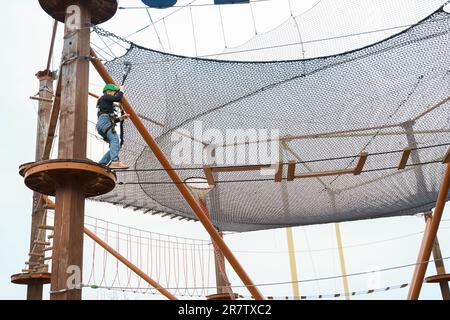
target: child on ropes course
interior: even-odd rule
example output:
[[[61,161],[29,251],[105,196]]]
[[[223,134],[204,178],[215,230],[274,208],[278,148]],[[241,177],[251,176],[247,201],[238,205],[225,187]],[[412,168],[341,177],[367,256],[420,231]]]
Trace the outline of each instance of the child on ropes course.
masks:
[[[107,84],[103,89],[103,95],[99,98],[97,103],[98,113],[98,120],[96,126],[97,131],[108,144],[110,148],[100,160],[98,164],[107,165],[114,169],[126,169],[130,167],[123,163],[119,159],[120,144],[118,136],[115,129],[116,123],[129,118],[128,113],[118,117],[115,112],[115,107],[114,103],[119,103],[122,101],[123,93],[123,86],[118,87],[113,84]]]

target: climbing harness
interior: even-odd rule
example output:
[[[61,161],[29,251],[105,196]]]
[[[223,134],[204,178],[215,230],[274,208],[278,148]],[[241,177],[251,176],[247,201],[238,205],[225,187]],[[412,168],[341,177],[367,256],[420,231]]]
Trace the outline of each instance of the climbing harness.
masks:
[[[110,126],[104,131],[102,130],[101,134],[104,141],[108,142],[107,139],[107,133],[110,129],[114,133],[116,133],[115,127],[117,122],[121,123],[120,124],[120,146],[124,145],[123,144],[124,140],[123,120],[120,120],[120,118],[124,113],[121,102],[118,105],[119,111],[118,109],[118,114],[114,113],[106,113],[101,111],[98,103],[97,106],[98,109],[97,114],[98,119],[102,115],[108,115],[110,122]],[[123,86],[128,75],[131,70],[131,63],[125,60],[124,65],[124,70],[121,85]],[[113,84],[106,84],[103,89],[103,93],[109,90],[112,91],[118,91],[119,87]]]

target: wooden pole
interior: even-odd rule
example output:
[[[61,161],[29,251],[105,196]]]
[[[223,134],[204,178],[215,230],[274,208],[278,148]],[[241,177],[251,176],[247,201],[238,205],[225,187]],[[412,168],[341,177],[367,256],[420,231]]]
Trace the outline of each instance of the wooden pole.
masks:
[[[52,103],[47,100],[52,98],[54,76],[48,69],[37,73],[36,75],[39,81],[39,98],[48,99],[39,101],[38,110],[35,159],[37,161],[41,160],[45,143],[46,135],[46,131],[50,117]],[[44,232],[39,232],[39,226],[44,222],[45,225],[45,215],[44,202],[41,194],[33,191],[32,217],[31,225],[30,248],[30,253],[43,254],[43,245],[35,245],[34,241],[45,241]],[[27,300],[42,300],[43,284],[31,283],[27,285]],[[31,263],[38,263],[38,256],[34,255],[31,255],[29,261]]]
[[[215,268],[216,284],[217,294],[224,294],[228,293],[232,291],[226,272],[225,262],[225,258],[223,254],[217,246],[217,244],[213,243],[214,253]],[[220,188],[214,188],[208,193],[212,208],[219,211],[219,212],[215,212],[216,215],[220,215],[220,195],[219,197]],[[213,165],[213,166],[217,164],[216,159],[216,149],[213,147],[208,155],[207,159],[207,163]],[[207,214],[210,219],[210,214],[208,208],[206,204],[206,194],[204,195],[199,195],[199,202]],[[217,228],[218,232],[223,240],[223,233]],[[217,179],[217,173],[212,173],[214,179]],[[230,299],[234,299],[234,295],[233,298],[230,294]]]
[[[216,284],[217,292],[218,294],[227,293],[226,286],[230,284],[225,282],[224,276],[222,274],[222,270],[225,274],[226,273],[225,262],[223,254],[220,250],[217,250],[214,255],[215,259],[215,268]],[[223,233],[219,231],[220,236],[223,238]]]
[[[435,241],[433,245],[432,253],[436,269],[438,275],[442,275],[446,274],[446,272],[444,262],[442,259],[442,255],[437,235]],[[448,282],[439,282],[440,287],[443,300],[450,300],[450,291]],[[432,216],[432,212],[431,211],[425,213],[425,221],[427,224],[427,222]]]
[[[232,290],[226,273],[224,256],[220,249],[214,241],[215,240],[211,239],[213,244],[214,252],[215,270],[216,282],[216,286],[217,294],[223,294],[230,293],[230,299],[233,299],[232,294]],[[198,201],[204,211],[207,215],[210,220],[210,216],[206,203],[206,198],[199,197]],[[223,235],[219,230],[219,234],[223,240]]]
[[[183,182],[178,174],[161,149],[152,136],[148,131],[126,98],[123,98],[122,104],[124,111],[130,115],[130,119],[147,144],[168,174],[192,210],[211,237],[216,243],[240,278],[255,299],[260,300],[264,298],[252,281],[232,252],[221,237],[198,202]],[[106,83],[115,83],[104,66],[96,56],[92,49],[90,54],[93,56],[92,63],[100,75]]]
[[[293,293],[294,299],[300,299],[300,292],[298,279],[297,264],[292,230],[289,226],[286,230],[287,241],[289,254],[289,260],[291,276],[292,286]],[[280,186],[281,196],[282,202],[283,212],[286,216],[290,216],[289,207],[289,197],[286,182],[284,181],[280,181]],[[282,164],[285,160],[284,152],[287,151],[294,155],[299,161],[301,161],[299,155],[292,151],[289,147],[288,142],[284,141],[279,144],[278,153],[278,159]],[[282,172],[277,172],[281,178],[282,176]],[[320,181],[320,178],[316,178]],[[281,170],[281,168],[278,169]]]
[[[335,234],[336,238],[339,257],[343,286],[346,300],[350,300],[349,288],[347,275],[346,268],[344,253],[342,242],[342,238],[339,223],[335,223]],[[336,196],[336,192],[334,191],[329,190],[328,193],[330,197],[331,206],[332,206],[333,213],[337,214]]]
[[[87,131],[87,113],[89,70],[89,56],[91,13],[87,7],[87,2],[82,0],[74,0],[70,6],[66,8],[64,39],[64,45],[60,75],[62,86],[61,97],[58,159],[86,159]],[[83,255],[83,233],[85,196],[84,191],[75,178],[69,178],[64,185],[57,186],[56,193],[54,234],[50,300],[80,300],[82,295],[81,287]],[[81,283],[70,282],[77,280]]]
[[[416,265],[407,298],[410,300],[416,300],[419,298],[420,292],[422,286],[433,247],[445,205],[450,184],[450,164],[448,164],[442,181],[433,216],[428,219]]]
[[[177,298],[158,283],[151,278],[136,266],[129,261],[125,258],[118,252],[111,247],[105,242],[95,235],[95,234],[85,227],[84,228],[84,233],[110,253],[134,272],[152,286],[169,299],[172,300],[177,300]]]
[[[349,288],[348,283],[346,268],[344,254],[340,229],[340,227],[339,223],[335,223],[335,230],[339,256],[341,271],[343,284],[346,300],[350,300]]]
[[[296,299],[296,300],[300,299],[299,286],[296,260],[294,243],[293,238],[293,232],[291,227],[287,227],[289,228],[286,228],[286,232],[288,248],[289,256],[290,267],[292,286],[294,299]]]

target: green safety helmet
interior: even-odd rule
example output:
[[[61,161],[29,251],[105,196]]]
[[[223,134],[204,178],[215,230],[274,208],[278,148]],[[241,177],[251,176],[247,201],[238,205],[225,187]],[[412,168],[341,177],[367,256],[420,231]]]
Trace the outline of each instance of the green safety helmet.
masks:
[[[119,87],[115,86],[117,85],[111,84],[106,84],[103,89],[103,93],[109,90],[112,91],[119,91]]]

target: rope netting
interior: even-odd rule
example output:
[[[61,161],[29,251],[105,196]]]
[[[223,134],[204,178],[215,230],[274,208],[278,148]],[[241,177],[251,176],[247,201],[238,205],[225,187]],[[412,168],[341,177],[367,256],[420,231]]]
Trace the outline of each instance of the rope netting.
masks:
[[[361,175],[346,174],[286,181],[286,165],[282,182],[273,182],[273,176],[262,175],[260,171],[237,171],[216,173],[217,186],[208,194],[207,203],[213,223],[221,230],[243,231],[414,214],[431,209],[435,203],[444,169],[441,161],[448,150],[450,126],[449,110],[450,76],[449,14],[440,8],[423,20],[384,40],[357,50],[318,58],[278,61],[227,61],[195,58],[171,55],[124,42],[129,48],[124,55],[106,63],[106,67],[117,82],[121,80],[124,61],[133,65],[126,84],[126,95],[148,129],[177,168],[183,180],[192,177],[204,177],[203,165],[245,166],[260,164],[275,164],[274,159],[285,162],[297,161],[296,173],[332,171],[352,168],[358,163],[358,156],[363,150],[369,154]],[[110,193],[95,199],[195,220],[193,213],[132,124],[125,122],[125,143],[120,155],[122,160],[132,166],[131,170],[117,173],[120,184]],[[397,170],[404,147],[412,148],[407,168]],[[98,36],[117,40],[116,36],[95,27]],[[275,28],[272,39],[278,36]],[[227,140],[229,130],[234,130]]]
[[[171,293],[178,296],[203,297],[216,291],[211,289],[214,284],[214,260],[212,246],[209,241],[197,239],[180,237],[152,232],[102,220],[97,218],[87,216],[85,226],[91,230],[102,239],[164,288],[171,288]],[[119,288],[124,291],[147,294],[155,294],[159,292],[93,241],[89,240],[87,246],[88,261],[85,267],[84,285],[94,287]]]
[[[216,252],[212,243],[206,240],[182,237],[159,233],[113,222],[87,215],[85,215],[85,226],[136,266],[162,286],[178,297],[205,297],[216,292],[217,288],[214,272],[214,256]],[[84,249],[86,253],[86,258],[83,270],[83,287],[148,295],[161,295],[156,289],[150,286],[142,279],[90,238],[85,236]],[[398,237],[382,239],[370,242],[349,245],[344,247],[347,250],[366,250],[378,245],[386,245],[386,242],[412,241],[411,237],[419,237],[424,231],[400,235]],[[235,252],[240,255],[263,256],[269,259],[287,259],[288,250],[266,251],[242,250],[238,248]],[[314,284],[327,283],[340,279],[343,275],[320,276],[316,273],[314,278],[297,280],[304,286],[308,283]],[[390,261],[387,267],[375,271],[392,273],[407,268],[412,269],[417,263],[402,264],[398,261]],[[310,263],[314,263],[314,259],[311,253],[321,253],[328,252],[331,256],[337,251],[337,247],[331,247],[294,251],[294,254],[309,253]],[[257,283],[261,287],[287,287],[294,282],[287,280]],[[301,298],[304,299],[334,297],[344,296],[344,293],[322,294],[320,288],[310,291],[319,294]],[[239,298],[249,298],[238,293],[243,286],[239,284],[231,285],[226,277],[227,286],[222,289],[229,293],[236,292]],[[374,273],[374,269],[347,274],[347,277],[354,277],[360,279]],[[353,295],[370,293],[387,290],[374,288],[351,293]],[[54,219],[54,214],[50,213],[49,218],[51,223]],[[277,297],[272,299],[288,299],[288,297]],[[442,260],[448,260],[450,257],[443,257]],[[440,229],[450,229],[446,226]],[[234,236],[230,233],[228,237]]]

